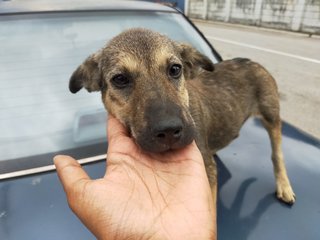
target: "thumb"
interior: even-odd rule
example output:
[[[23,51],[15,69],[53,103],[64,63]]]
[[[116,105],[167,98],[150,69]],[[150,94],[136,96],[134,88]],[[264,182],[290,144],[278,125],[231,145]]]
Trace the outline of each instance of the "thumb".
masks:
[[[77,192],[75,188],[75,187],[79,188],[78,187],[82,188],[86,182],[88,182],[90,179],[86,172],[82,169],[81,165],[73,158],[69,156],[59,155],[54,157],[54,163],[56,167],[57,173],[65,191],[68,196],[69,194]]]
[[[127,137],[128,135],[127,129],[124,126],[120,121],[110,114],[108,115],[107,132],[108,140],[109,144],[113,139],[116,139],[121,136],[123,137]]]

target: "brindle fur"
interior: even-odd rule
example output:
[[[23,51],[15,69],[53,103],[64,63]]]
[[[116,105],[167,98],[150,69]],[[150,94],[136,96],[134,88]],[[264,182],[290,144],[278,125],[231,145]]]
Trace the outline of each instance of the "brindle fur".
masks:
[[[73,74],[70,80],[69,90],[74,93],[84,87],[89,91],[101,91],[103,103],[108,111],[122,122],[129,130],[140,146],[147,151],[160,152],[185,146],[195,139],[204,159],[209,180],[213,191],[214,199],[216,199],[216,166],[212,156],[220,149],[228,145],[232,140],[238,136],[240,129],[246,120],[253,115],[260,116],[269,134],[272,147],[272,158],[276,180],[277,198],[289,204],[294,204],[295,196],[287,176],[281,148],[281,122],[279,114],[279,98],[276,84],[272,76],[260,65],[247,59],[239,58],[222,62],[214,65],[208,58],[189,45],[173,41],[165,36],[146,29],[132,29],[122,33],[114,38],[101,50],[90,56],[86,60]],[[171,140],[164,143],[160,141],[160,134],[156,135],[154,129],[170,125],[179,125],[179,140],[172,142]],[[129,78],[130,82],[125,88],[120,89],[115,87],[111,80],[116,74],[123,74]],[[174,79],[168,75],[168,68],[173,64],[181,64],[184,72],[179,79]]]

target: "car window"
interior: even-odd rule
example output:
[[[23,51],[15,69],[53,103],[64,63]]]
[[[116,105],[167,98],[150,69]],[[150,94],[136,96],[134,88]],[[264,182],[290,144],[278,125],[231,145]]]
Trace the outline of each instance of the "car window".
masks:
[[[216,62],[210,48],[199,35],[181,15],[172,13],[140,12],[118,12],[82,13],[38,14],[11,16],[2,16],[0,22],[0,84],[0,163],[18,159],[44,161],[39,165],[44,165],[51,161],[52,155],[67,150],[76,157],[78,151],[86,146],[92,146],[106,141],[106,113],[103,107],[99,93],[88,93],[83,90],[74,95],[69,92],[68,87],[69,77],[79,64],[90,54],[101,48],[112,37],[126,29],[134,27],[144,27],[161,32],[176,40],[189,42]],[[101,148],[90,149],[80,156],[84,157],[100,154],[107,149]],[[13,170],[6,170],[0,167],[0,173]]]

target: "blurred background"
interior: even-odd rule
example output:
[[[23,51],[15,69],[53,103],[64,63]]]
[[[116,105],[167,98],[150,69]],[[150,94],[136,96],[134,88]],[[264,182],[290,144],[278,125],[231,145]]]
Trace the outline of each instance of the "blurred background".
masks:
[[[188,16],[196,18],[234,23],[239,23],[247,25],[251,25],[264,27],[287,30],[303,32],[311,34],[320,34],[320,0],[186,0],[185,11]]]

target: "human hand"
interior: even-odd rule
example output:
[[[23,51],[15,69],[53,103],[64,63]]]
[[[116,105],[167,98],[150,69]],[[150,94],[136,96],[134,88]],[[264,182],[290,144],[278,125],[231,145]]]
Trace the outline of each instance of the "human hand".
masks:
[[[201,153],[194,142],[183,149],[169,151],[164,153],[157,154],[144,152],[128,135],[127,131],[118,120],[110,116],[108,120],[108,138],[107,167],[105,177],[92,181],[76,160],[68,156],[56,156],[54,160],[59,177],[65,190],[70,208],[98,239],[215,239],[216,233],[216,213]]]

